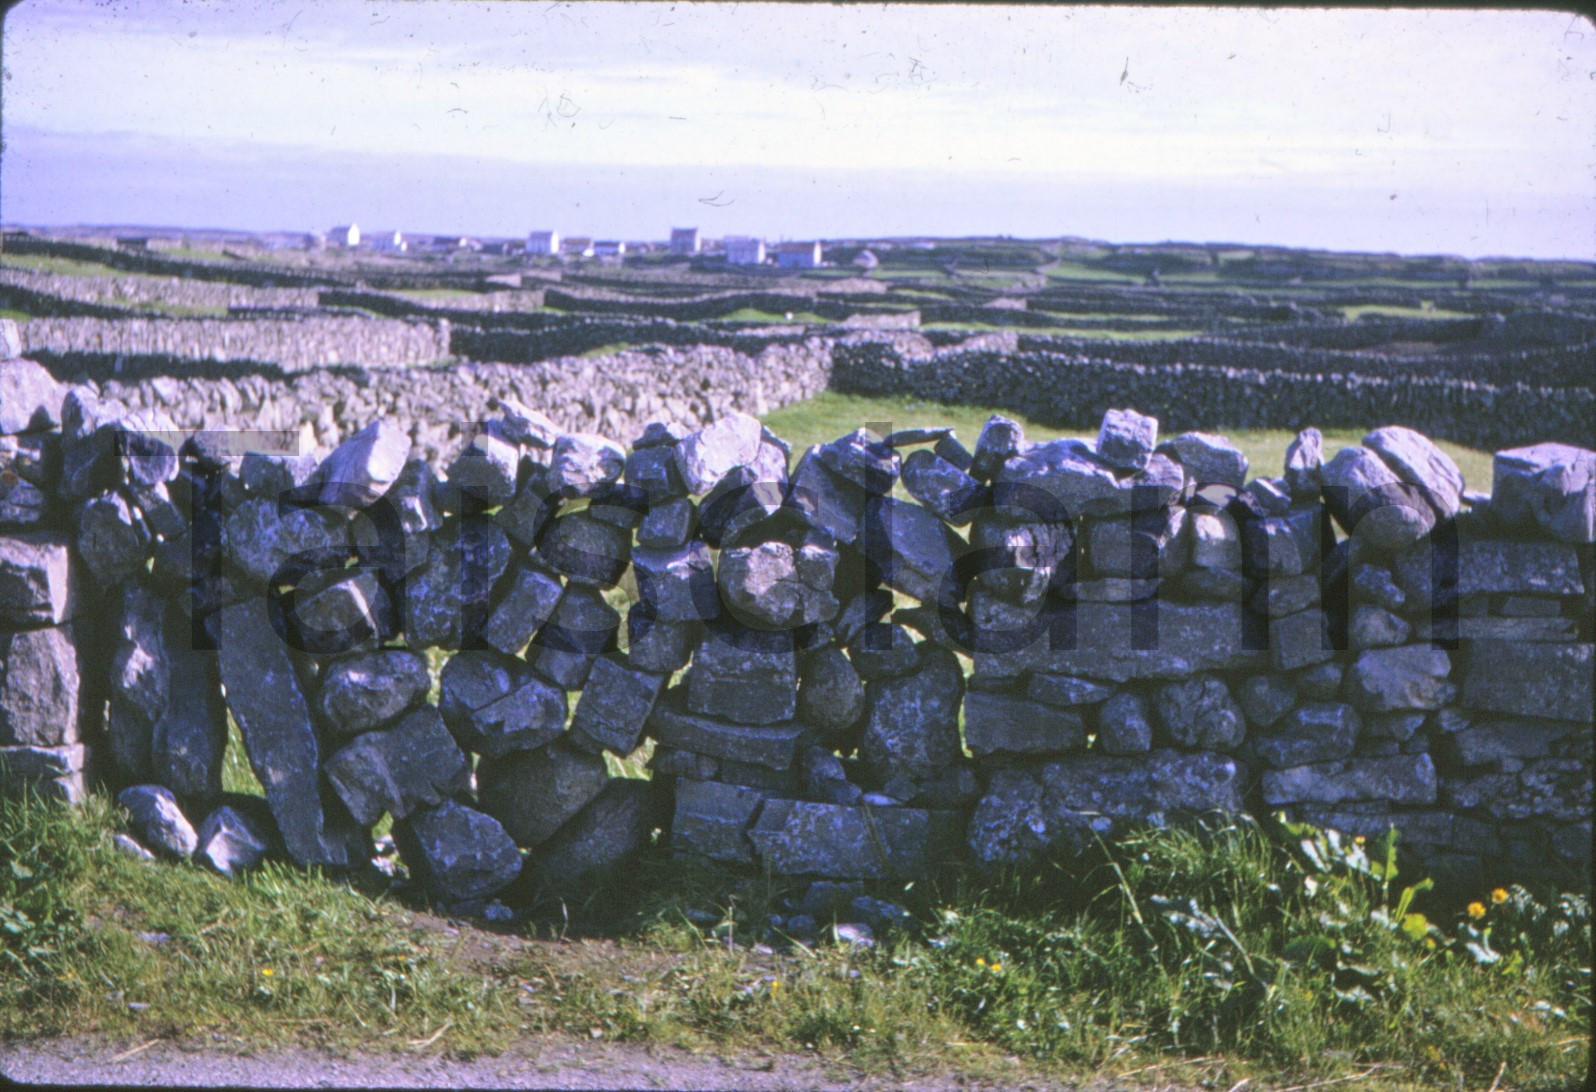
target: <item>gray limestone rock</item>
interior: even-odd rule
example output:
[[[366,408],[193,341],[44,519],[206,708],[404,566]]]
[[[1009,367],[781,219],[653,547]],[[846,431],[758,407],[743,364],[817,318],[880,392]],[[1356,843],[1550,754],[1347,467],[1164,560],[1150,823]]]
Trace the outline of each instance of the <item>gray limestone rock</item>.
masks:
[[[528,657],[539,674],[567,690],[580,689],[597,657],[616,648],[620,617],[597,590],[579,585],[567,586],[549,621],[538,632],[528,649]]]
[[[406,865],[434,898],[447,902],[487,899],[506,887],[521,873],[522,858],[514,843],[499,822],[488,815],[452,800],[447,800],[435,807],[421,808],[394,825],[395,840]]]
[[[735,411],[722,417],[711,425],[681,439],[675,450],[681,479],[689,494],[699,496],[706,494],[735,468],[747,465],[757,458],[763,437],[763,429],[757,418]]]
[[[152,775],[150,763],[155,724],[165,712],[173,690],[172,666],[167,637],[165,604],[141,583],[129,583],[123,590],[111,661],[107,744],[116,769],[124,778],[136,782],[148,780]]]
[[[129,413],[126,405],[116,399],[102,399],[91,389],[79,386],[69,390],[61,403],[61,441],[62,461],[59,489],[68,500],[82,499],[114,486],[119,478],[121,469],[116,451],[122,420]]]
[[[1320,600],[1319,578],[1316,574],[1309,573],[1296,576],[1278,576],[1270,579],[1258,587],[1250,602],[1253,611],[1273,617],[1281,617],[1301,611],[1318,604]]]
[[[195,860],[226,876],[235,876],[258,865],[274,848],[275,836],[272,827],[264,818],[242,808],[225,803],[211,811],[197,828]]]
[[[1242,565],[1242,552],[1241,533],[1233,516],[1224,510],[1214,511],[1191,511],[1188,516],[1191,540],[1190,562],[1199,569],[1239,570]]]
[[[73,624],[16,632],[0,631],[0,746],[56,747],[80,742],[80,686],[82,682],[79,642]]]
[[[1241,539],[1244,571],[1257,575],[1290,576],[1314,573],[1321,557],[1322,511],[1317,505],[1288,509],[1284,514],[1243,521],[1239,527]]]
[[[979,433],[970,466],[965,468],[978,480],[990,481],[998,474],[1008,460],[1022,452],[1026,446],[1022,427],[1016,422],[1003,416],[994,414],[986,422]]]
[[[549,484],[547,466],[522,460],[523,478],[513,499],[494,514],[494,522],[517,544],[530,547],[536,543],[543,529],[559,510],[562,501]]]
[[[937,602],[952,590],[957,539],[942,522],[922,507],[888,497],[872,496],[867,503],[862,529],[861,547],[869,564],[880,574],[880,583],[924,602]]]
[[[754,464],[732,469],[704,498],[698,509],[697,536],[711,546],[735,545],[747,533],[783,508],[789,493],[789,483],[784,479],[766,474]]]
[[[4,367],[0,367],[0,434],[15,434],[52,428],[61,423],[62,405],[66,392],[44,367],[34,361],[20,358],[18,354],[10,352],[15,336],[15,327],[10,320],[1,320],[9,329],[3,341],[6,347]]]
[[[1359,654],[1349,670],[1345,685],[1349,698],[1361,711],[1373,713],[1417,709],[1438,709],[1445,703],[1452,690],[1447,678],[1451,670],[1451,662],[1445,651],[1421,645],[1408,645],[1392,648],[1370,649]]]
[[[1279,769],[1344,759],[1351,756],[1360,731],[1360,719],[1351,706],[1339,703],[1310,703],[1294,710],[1271,732],[1256,739],[1255,748],[1259,757],[1271,767]]]
[[[653,830],[668,819],[658,787],[652,781],[629,778],[613,778],[603,791],[533,854],[536,878],[543,893],[570,898],[618,876],[627,862],[648,846]]]
[[[1331,644],[1328,618],[1322,609],[1314,608],[1270,620],[1268,630],[1270,664],[1280,671],[1292,671],[1335,658],[1336,651]]]
[[[884,495],[891,491],[901,469],[901,458],[895,450],[876,439],[865,429],[860,429],[818,448],[818,456],[822,464],[835,475],[858,486],[870,495]]]
[[[518,845],[531,848],[543,843],[601,792],[610,779],[603,757],[576,750],[559,741],[537,750],[513,752],[496,758],[482,760],[477,767],[477,789],[481,809],[497,819]]]
[[[337,739],[348,739],[390,723],[423,699],[430,688],[430,677],[425,657],[405,650],[382,650],[336,661],[325,667],[315,702],[321,723]]]
[[[748,835],[762,864],[777,874],[820,876],[841,879],[903,879],[921,876],[935,863],[955,854],[959,829],[952,813],[895,807],[852,807],[788,800],[767,800]]]
[[[848,656],[852,665],[861,678],[872,681],[903,676],[917,669],[921,663],[920,646],[903,625],[882,623],[864,628],[847,646]]]
[[[1249,724],[1259,729],[1271,727],[1297,703],[1297,690],[1289,679],[1272,674],[1250,676],[1236,688],[1236,701],[1243,711]]]
[[[709,621],[720,617],[722,605],[709,548],[703,542],[693,541],[680,548],[665,550],[638,548],[633,551],[631,559],[640,601],[648,606],[650,613],[661,622]]]
[[[630,663],[639,670],[668,675],[686,666],[701,636],[698,623],[661,621],[651,611],[646,603],[638,602],[630,607],[627,614],[627,650]]]
[[[760,790],[715,782],[682,778],[674,785],[674,812],[671,828],[671,845],[674,850],[713,860],[735,863],[754,863],[753,845],[748,838],[748,831],[769,794]]]
[[[1127,409],[1110,409],[1105,412],[1097,439],[1096,450],[1099,456],[1112,465],[1125,469],[1135,470],[1143,468],[1157,445],[1158,419]]]
[[[123,790],[117,796],[117,803],[128,812],[131,827],[143,844],[169,857],[181,860],[190,857],[198,846],[196,831],[184,815],[172,791],[161,785],[136,785]]]
[[[244,492],[248,497],[276,501],[309,481],[318,464],[312,453],[293,455],[252,452],[244,453],[238,467],[238,477]]]
[[[242,573],[255,584],[295,583],[300,574],[310,569],[342,566],[350,554],[349,523],[325,511],[309,508],[285,507],[275,500],[253,499],[240,504],[225,521],[223,535],[229,557]]]
[[[1159,446],[1158,451],[1172,458],[1184,467],[1189,478],[1199,487],[1212,484],[1226,485],[1239,490],[1245,484],[1248,467],[1247,457],[1224,436],[1200,432],[1187,432],[1176,436]]]
[[[675,550],[685,545],[695,530],[697,521],[697,508],[689,498],[679,497],[662,502],[652,502],[637,531],[637,547],[659,550]]]
[[[811,746],[801,756],[804,798],[820,802],[851,806],[860,803],[864,794],[862,789],[848,780],[846,768],[837,754],[823,746]]]
[[[351,521],[352,538],[357,552],[366,563],[380,567],[389,579],[396,579],[426,563],[430,546],[428,534],[444,525],[437,501],[441,487],[434,469],[423,460],[410,460],[378,502],[354,515]]]
[[[1365,604],[1358,604],[1352,609],[1348,631],[1349,647],[1354,650],[1401,645],[1406,643],[1412,633],[1413,627],[1408,621],[1381,607]]]
[[[290,621],[298,649],[315,654],[342,654],[367,650],[398,631],[397,610],[373,569],[332,569],[313,572],[300,581],[292,600]]]
[[[58,484],[61,459],[61,438],[58,432],[35,431],[16,435],[0,435],[0,480],[8,478],[8,473],[46,493],[52,493]]]
[[[1159,722],[1170,740],[1177,746],[1191,750],[1228,751],[1235,749],[1245,736],[1245,717],[1222,682],[1214,678],[1195,677],[1167,684],[1158,691],[1156,705]]]
[[[687,684],[687,704],[691,712],[724,718],[738,724],[771,724],[792,720],[796,712],[797,671],[791,631],[763,631],[723,622],[708,627],[695,653]]]
[[[987,493],[982,484],[962,469],[931,451],[920,450],[911,453],[903,463],[902,478],[905,489],[917,500],[942,520],[955,526],[964,526],[986,505]]]
[[[1537,528],[1559,541],[1569,543],[1596,543],[1596,452],[1564,444],[1546,443],[1496,452],[1493,462],[1493,485],[1490,509],[1505,526]]]
[[[1115,695],[1115,688],[1088,679],[1038,672],[1031,675],[1028,682],[1027,695],[1031,700],[1061,708],[1070,708],[1104,702]]]
[[[1127,517],[1086,521],[1083,526],[1085,553],[1093,573],[1098,577],[1145,578],[1174,575],[1184,568],[1189,556],[1186,509],[1182,508],[1161,508]]]
[[[824,466],[819,454],[819,447],[810,449],[799,461],[791,477],[785,504],[796,511],[812,526],[827,532],[841,545],[851,544],[857,540],[864,515],[866,493],[861,487],[834,474]]]
[[[469,790],[471,770],[467,760],[434,707],[425,706],[408,713],[394,727],[361,735],[326,759],[322,770],[355,821],[368,827],[376,823],[386,811],[401,820],[420,807],[437,805],[446,799],[463,798]]]
[[[1360,562],[1352,567],[1351,577],[1352,589],[1356,595],[1371,604],[1388,611],[1400,611],[1406,600],[1406,595],[1393,578],[1390,570],[1384,567]]]
[[[488,645],[510,656],[520,652],[552,615],[563,592],[563,586],[557,578],[539,569],[529,566],[519,566],[482,628],[482,638]]]
[[[955,763],[960,755],[958,716],[964,693],[964,674],[954,654],[934,646],[922,650],[922,667],[910,675],[873,682],[867,686],[867,722],[858,752],[866,767],[883,780],[897,772],[918,780],[931,779]]]
[[[950,426],[936,426],[934,427],[912,427],[894,430],[885,437],[883,441],[888,447],[897,448],[937,442],[954,436],[955,429]]]
[[[549,483],[552,490],[567,498],[591,496],[601,487],[618,481],[627,465],[626,453],[619,445],[601,436],[590,434],[564,434],[555,441],[550,467]]]
[[[1427,719],[1426,714],[1420,711],[1397,711],[1371,714],[1363,719],[1362,740],[1382,740],[1403,744],[1414,738]]]
[[[954,436],[950,434],[936,441],[932,449],[935,454],[959,469],[973,474],[973,454]]]
[[[559,426],[544,413],[526,406],[513,398],[499,397],[494,405],[499,415],[489,423],[494,432],[509,442],[525,447],[547,449],[553,446],[560,431]]]
[[[404,632],[413,650],[434,646],[455,649],[477,638],[491,610],[490,593],[510,562],[511,548],[507,535],[494,524],[479,517],[463,519],[433,536],[426,565],[409,575],[405,582]]]
[[[810,732],[805,726],[792,721],[758,725],[737,724],[688,711],[677,689],[668,693],[657,702],[648,723],[648,731],[659,743],[668,748],[735,762],[762,766],[779,771],[789,770],[795,765],[799,746]]]
[[[55,747],[15,746],[0,747],[0,797],[15,797],[27,790],[34,791],[44,799],[58,799],[71,804],[81,803],[86,797],[86,787],[84,778],[85,746],[77,743]]]
[[[341,443],[319,466],[307,484],[307,498],[321,504],[358,509],[367,507],[385,494],[398,478],[407,462],[411,446],[410,436],[394,421],[379,418]]]
[[[1370,432],[1362,440],[1363,446],[1374,451],[1403,482],[1422,488],[1424,496],[1441,519],[1455,517],[1461,509],[1461,496],[1464,486],[1463,476],[1453,460],[1425,436],[1411,429],[1399,426],[1387,426]]]
[[[108,493],[89,499],[77,511],[77,551],[91,575],[103,586],[107,587],[125,580],[144,567],[150,535],[137,515],[119,493]]]
[[[1323,479],[1322,435],[1318,429],[1310,427],[1299,432],[1287,448],[1284,469],[1284,475],[1293,498],[1300,501],[1318,499]]]
[[[1341,695],[1346,664],[1338,659],[1330,659],[1307,668],[1297,673],[1294,680],[1300,694],[1309,700],[1326,701],[1335,699]]]
[[[1085,746],[1086,733],[1083,719],[1078,712],[1047,706],[1018,697],[994,693],[971,691],[964,699],[965,742],[971,753],[978,758],[997,753],[1016,754],[1047,754],[1079,750]]]
[[[546,529],[537,548],[537,558],[552,571],[563,575],[568,581],[598,586],[613,586],[618,582],[629,561],[631,536],[628,530],[597,519],[583,511],[556,517]]]
[[[1378,801],[1383,803],[1422,805],[1435,803],[1437,796],[1436,772],[1429,755],[1419,754],[1318,763],[1265,772],[1262,777],[1262,796],[1265,803],[1271,805],[1299,803],[1336,804],[1357,801]]]
[[[462,747],[487,757],[497,757],[514,750],[529,750],[545,745],[564,732],[567,715],[567,700],[565,692],[531,675],[523,662],[493,651],[462,651],[451,658],[440,673],[439,712]]]
[[[972,526],[970,542],[980,569],[973,577],[974,588],[989,590],[1000,597],[1019,604],[1037,603],[1049,590],[1065,585],[1075,575],[1075,560],[1072,554],[1075,541],[1068,524],[1011,523],[993,518],[984,513]]]
[[[1596,646],[1588,643],[1545,644],[1477,639],[1469,649],[1463,684],[1463,704],[1488,712],[1589,723],[1596,715],[1593,703],[1593,672],[1596,668]]]
[[[1085,515],[1118,513],[1126,509],[1118,480],[1112,468],[1100,460],[1088,446],[1076,440],[1064,439],[1029,446],[1025,451],[1008,459],[995,473],[992,500],[999,513],[1010,518],[1058,524]]]
[[[50,508],[49,497],[35,485],[15,475],[0,472],[0,527],[25,528],[36,527],[45,520]]]
[[[751,625],[787,629],[832,619],[840,608],[833,591],[838,560],[837,551],[820,543],[804,543],[796,548],[782,541],[771,541],[752,546],[722,549],[719,562],[718,582],[726,603],[739,618]]]
[[[681,478],[673,444],[635,448],[625,459],[624,479],[633,489],[641,491],[652,507],[672,499],[684,498],[685,486]]]
[[[1106,701],[1099,710],[1097,738],[1100,749],[1109,755],[1124,755],[1146,753],[1152,749],[1154,734],[1147,702],[1141,695],[1123,690]]]
[[[1198,568],[1182,573],[1178,583],[1179,590],[1186,596],[1193,599],[1233,603],[1245,602],[1252,587],[1251,582],[1238,571],[1230,569],[1202,569]]]
[[[595,752],[607,750],[621,757],[631,754],[638,746],[645,726],[665,680],[663,675],[633,670],[610,658],[600,658],[594,663],[577,704],[570,727],[570,742],[572,746]]]
[[[253,770],[265,789],[267,801],[289,854],[300,863],[349,868],[366,859],[364,832],[346,828],[338,816],[325,813],[320,795],[319,774],[320,753],[316,730],[286,648],[269,623],[264,599],[250,598],[215,612],[207,621],[219,651],[220,672],[229,707],[241,731]]]
[[[800,721],[817,728],[829,739],[846,739],[852,729],[858,725],[865,711],[865,685],[849,658],[838,648],[828,647],[818,651],[806,661],[802,670],[797,703],[797,714]]]
[[[485,430],[477,432],[446,470],[449,487],[487,507],[496,507],[510,502],[516,494],[521,456],[519,447]]]
[[[1373,549],[1390,552],[1401,550],[1428,534],[1437,521],[1434,511],[1416,490],[1408,486],[1372,451],[1364,447],[1345,447],[1324,465],[1322,491],[1328,508],[1338,523],[1353,536]]]

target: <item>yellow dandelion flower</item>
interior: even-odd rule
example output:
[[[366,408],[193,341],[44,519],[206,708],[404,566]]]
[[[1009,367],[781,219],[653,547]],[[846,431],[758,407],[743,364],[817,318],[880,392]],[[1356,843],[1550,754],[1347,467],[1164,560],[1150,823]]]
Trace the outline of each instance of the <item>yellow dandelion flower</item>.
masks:
[[[263,977],[272,977],[275,973],[273,969],[269,967],[263,967],[260,972]]]
[[[1483,917],[1487,911],[1485,905],[1477,900],[1469,903],[1466,909],[1469,916],[1476,919]]]
[[[976,966],[984,967],[986,964],[984,957],[978,957],[975,961]]]
[[[1505,889],[1499,887],[1492,890],[1490,894],[1490,899],[1493,904],[1499,904],[1507,900],[1509,896]]]
[[[1000,962],[994,962],[991,966],[991,970],[996,971],[1001,971],[1003,966]]]
[[[770,985],[770,989],[773,994],[780,988],[780,979],[773,979]]]
[[[1355,844],[1360,845],[1364,845],[1366,840],[1364,836],[1360,835],[1355,835],[1354,840]]]

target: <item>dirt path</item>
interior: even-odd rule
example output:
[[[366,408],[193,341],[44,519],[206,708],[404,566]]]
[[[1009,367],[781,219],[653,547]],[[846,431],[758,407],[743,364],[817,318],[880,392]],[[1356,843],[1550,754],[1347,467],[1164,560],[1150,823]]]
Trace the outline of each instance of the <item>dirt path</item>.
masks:
[[[166,1087],[325,1088],[490,1088],[572,1090],[646,1089],[745,1090],[756,1092],[845,1089],[917,1092],[1014,1092],[1049,1089],[1090,1092],[1127,1087],[1113,1083],[1069,1084],[1038,1078],[1016,1062],[1013,1075],[985,1082],[954,1073],[923,1076],[862,1075],[844,1066],[793,1056],[713,1057],[670,1048],[550,1040],[522,1042],[503,1055],[465,1060],[413,1055],[332,1055],[310,1050],[243,1052],[209,1043],[156,1040],[143,1044],[70,1039],[0,1045],[0,1076],[21,1085]]]

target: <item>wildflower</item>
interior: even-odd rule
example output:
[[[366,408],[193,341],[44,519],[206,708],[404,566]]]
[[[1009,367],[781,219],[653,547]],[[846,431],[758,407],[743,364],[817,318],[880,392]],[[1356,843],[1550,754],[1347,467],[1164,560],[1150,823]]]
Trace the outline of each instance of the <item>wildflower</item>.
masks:
[[[1466,909],[1469,916],[1476,919],[1481,918],[1485,915],[1487,911],[1485,905],[1477,900],[1469,903]]]
[[[772,994],[776,993],[779,989],[780,985],[780,979],[773,979],[770,984],[770,990]]]
[[[1355,844],[1360,845],[1364,845],[1366,840],[1364,836],[1360,835],[1356,835],[1353,840]]]
[[[1490,899],[1493,904],[1499,904],[1507,900],[1509,896],[1505,889],[1498,887],[1490,892]]]
[[[1002,966],[1001,962],[994,962],[991,966],[991,970],[995,972],[999,972],[1002,970]]]
[[[260,972],[263,977],[272,977],[275,973],[273,969],[269,967],[263,967]]]
[[[975,965],[979,967],[983,967],[987,965],[984,957],[978,957],[975,961]]]

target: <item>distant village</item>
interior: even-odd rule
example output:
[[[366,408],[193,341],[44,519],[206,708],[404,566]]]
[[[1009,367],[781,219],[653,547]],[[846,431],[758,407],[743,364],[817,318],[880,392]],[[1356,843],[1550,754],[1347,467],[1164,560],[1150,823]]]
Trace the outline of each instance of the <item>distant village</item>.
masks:
[[[672,228],[667,242],[640,242],[562,234],[556,230],[533,230],[523,239],[487,240],[466,236],[409,236],[398,230],[363,231],[354,223],[333,227],[324,235],[313,236],[312,246],[386,253],[434,253],[485,252],[536,259],[564,260],[593,259],[620,264],[630,256],[667,255],[716,260],[736,266],[772,266],[782,269],[812,269],[826,266],[823,247],[820,241],[783,241],[770,246],[761,238],[737,235],[706,240],[698,228]],[[874,265],[874,258],[856,257],[853,264]]]

